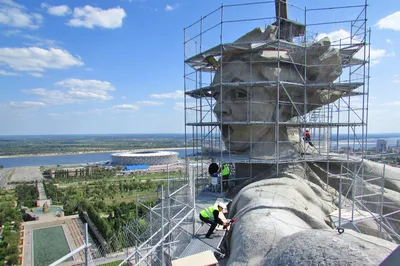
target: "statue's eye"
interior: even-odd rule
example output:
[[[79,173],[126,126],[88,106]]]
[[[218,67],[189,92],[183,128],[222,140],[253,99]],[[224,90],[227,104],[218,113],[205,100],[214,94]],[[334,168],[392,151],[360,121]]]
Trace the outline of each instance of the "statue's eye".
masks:
[[[239,89],[232,91],[232,99],[235,100],[246,100],[247,98],[247,92],[243,90]]]

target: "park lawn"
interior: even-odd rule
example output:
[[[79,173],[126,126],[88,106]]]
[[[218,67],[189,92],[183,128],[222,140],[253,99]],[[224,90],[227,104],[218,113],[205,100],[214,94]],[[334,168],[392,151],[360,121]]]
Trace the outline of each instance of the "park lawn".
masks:
[[[111,204],[125,202],[135,202],[137,198],[138,197],[142,196],[146,196],[146,198],[156,198],[157,196],[157,192],[156,192],[152,189],[153,190],[138,191],[134,191],[126,192],[121,195],[122,194],[116,195],[118,196],[113,199],[111,198],[106,198],[104,201],[104,203],[108,205]]]
[[[15,190],[1,190],[0,193],[0,202],[12,202],[17,200],[17,197],[15,193]]]
[[[64,182],[61,183],[60,188],[65,188],[73,186],[76,187],[81,187],[81,186],[94,184],[99,181],[106,181],[106,183],[110,183],[124,181],[140,180],[138,181],[145,180],[153,180],[166,179],[167,177],[168,176],[164,173],[160,173],[162,174],[155,174],[139,176],[121,176],[113,178],[110,178],[91,180],[86,181],[82,180],[82,181]],[[180,178],[176,173],[175,175],[171,174],[170,175],[170,179],[178,179]]]

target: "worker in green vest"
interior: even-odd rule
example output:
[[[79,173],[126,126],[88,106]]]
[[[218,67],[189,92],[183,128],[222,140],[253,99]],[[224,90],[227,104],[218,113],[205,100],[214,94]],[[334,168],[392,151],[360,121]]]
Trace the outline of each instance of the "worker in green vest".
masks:
[[[222,180],[223,191],[226,191],[228,187],[228,181],[230,173],[230,171],[229,167],[227,163],[223,163],[221,172]]]
[[[229,223],[224,223],[219,217],[219,212],[222,212],[226,207],[224,203],[219,202],[216,209],[214,206],[211,206],[202,210],[199,215],[200,220],[204,222],[205,223],[210,224],[210,228],[207,233],[205,238],[209,238],[212,239],[213,237],[211,236],[215,229],[217,225],[218,224],[222,225],[227,228],[228,224]]]

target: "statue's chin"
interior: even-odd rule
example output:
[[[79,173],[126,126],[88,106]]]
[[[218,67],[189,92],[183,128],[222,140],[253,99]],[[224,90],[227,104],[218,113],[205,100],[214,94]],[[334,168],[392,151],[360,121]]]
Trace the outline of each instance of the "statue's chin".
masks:
[[[227,150],[233,153],[244,154],[249,152],[250,148],[250,147],[249,143],[241,143],[240,141],[238,142],[233,142],[228,140],[224,140],[224,143]]]

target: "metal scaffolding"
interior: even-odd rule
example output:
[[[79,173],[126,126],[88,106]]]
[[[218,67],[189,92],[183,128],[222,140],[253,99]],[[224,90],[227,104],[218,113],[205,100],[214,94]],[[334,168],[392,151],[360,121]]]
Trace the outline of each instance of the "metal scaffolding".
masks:
[[[134,245],[130,248],[126,250],[126,255],[120,265],[169,265],[172,259],[180,256],[180,255],[191,241],[196,232],[201,225],[195,218],[195,199],[197,195],[207,183],[208,179],[203,179],[200,177],[205,175],[202,172],[206,170],[205,165],[202,166],[198,164],[188,163],[186,169],[186,175],[184,179],[170,179],[167,171],[167,179],[164,186],[159,189],[158,203],[154,206],[148,205],[146,197],[137,198],[135,205],[144,207],[147,211],[144,216],[140,216],[136,208],[136,215],[137,219],[125,225],[125,230],[134,240]],[[197,182],[194,185],[193,181]]]
[[[324,176],[327,190],[335,194],[339,202],[337,228],[348,222],[361,228],[366,220],[378,223],[378,236],[394,241],[400,242],[398,225],[400,208],[385,196],[385,165],[381,173],[371,177],[364,173],[368,148],[367,137],[370,65],[370,30],[367,25],[367,1],[361,0],[349,6],[314,8],[301,8],[281,0],[259,2],[223,5],[202,17],[184,29],[184,64],[185,120],[187,137],[193,139],[193,149],[201,147],[197,160],[198,164],[209,164],[211,160],[221,163],[229,163],[236,168],[236,176],[231,174],[229,181],[232,188],[256,176],[255,166],[265,165],[273,166],[278,177],[282,171],[294,165],[303,165],[305,179],[310,168]],[[308,61],[309,48],[327,34],[330,38],[330,46],[339,52],[343,73],[332,82],[315,82],[306,72],[311,68],[329,68],[329,64],[314,65]],[[287,81],[279,70],[274,79],[259,77],[252,68],[260,62],[273,65],[278,69],[286,65],[296,72],[300,82]],[[269,24],[280,25],[276,40],[248,40],[249,31],[256,27],[266,28]],[[257,139],[254,128],[272,132],[269,140]],[[249,69],[241,71],[239,79],[231,74],[232,69],[238,68],[244,60]],[[304,129],[310,129],[314,146],[307,145],[304,140]],[[309,97],[314,92],[322,93],[327,100],[318,102]],[[269,97],[261,97],[253,92],[261,87],[269,92]],[[267,156],[256,152],[257,147],[270,151]],[[272,52],[276,53],[267,60],[258,57]],[[297,148],[296,152],[286,151],[288,145]],[[296,17],[296,21],[288,19],[288,11]],[[290,114],[283,114],[280,108],[285,106]],[[224,195],[222,179],[220,179],[220,192]],[[249,169],[246,173],[239,170],[243,167]],[[244,153],[239,148],[247,145]],[[242,136],[236,135],[240,127]],[[234,109],[239,105],[244,111]],[[249,75],[244,78],[243,72]],[[265,116],[269,112],[274,115]]]

